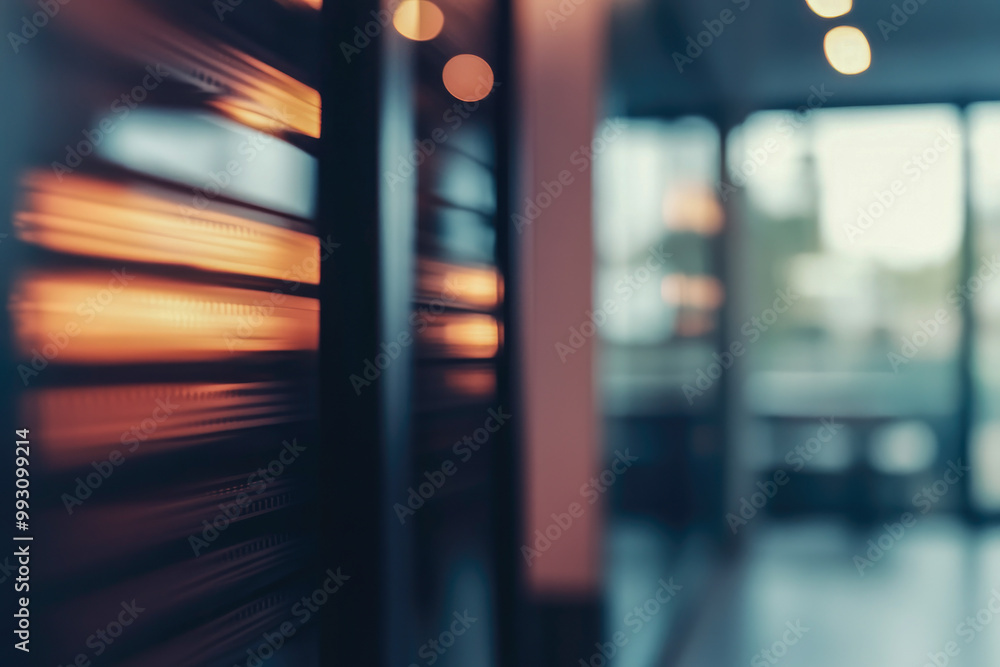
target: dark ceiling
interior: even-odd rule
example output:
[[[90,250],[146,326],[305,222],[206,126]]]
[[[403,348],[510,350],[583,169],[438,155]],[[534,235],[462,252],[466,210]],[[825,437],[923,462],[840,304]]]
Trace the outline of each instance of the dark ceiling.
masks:
[[[636,0],[616,5],[611,31],[608,88],[608,112],[632,115],[673,116],[696,113],[710,116],[723,123],[737,122],[753,109],[796,108],[806,103],[815,85],[833,93],[823,106],[944,102],[961,103],[1000,99],[1000,0],[855,0],[853,11],[839,18],[823,19],[812,12],[804,0]],[[838,24],[861,28],[872,46],[872,63],[867,72],[852,76],[840,74],[827,63],[823,50],[824,34]],[[707,29],[704,20],[718,33],[707,46],[679,71],[672,53],[685,53],[691,39]],[[731,21],[727,26],[718,20],[721,16]],[[710,42],[706,33],[701,42]]]

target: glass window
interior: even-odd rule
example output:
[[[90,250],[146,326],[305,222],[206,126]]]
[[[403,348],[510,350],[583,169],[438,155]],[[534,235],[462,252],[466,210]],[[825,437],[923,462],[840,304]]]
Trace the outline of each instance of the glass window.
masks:
[[[780,400],[821,402],[839,396],[838,408],[888,412],[954,406],[956,353],[961,331],[960,304],[956,297],[963,222],[963,160],[961,115],[951,106],[911,106],[868,109],[820,110],[807,119],[785,112],[758,113],[733,132],[728,162],[733,185],[744,188],[746,199],[747,295],[737,301],[745,310],[737,315],[747,347],[752,381],[763,385],[764,394]],[[793,382],[806,384],[808,391],[783,391]],[[822,373],[828,380],[813,383],[810,374]],[[776,301],[785,312],[773,313]]]
[[[681,406],[681,386],[697,368],[710,360],[718,333],[718,314],[726,297],[713,260],[715,239],[724,226],[724,210],[715,190],[720,168],[720,138],[716,126],[701,118],[687,118],[674,121],[630,119],[621,135],[595,160],[595,240],[596,252],[595,299],[596,325],[605,344],[601,356],[603,384],[612,405],[635,409],[639,401],[667,410]]]

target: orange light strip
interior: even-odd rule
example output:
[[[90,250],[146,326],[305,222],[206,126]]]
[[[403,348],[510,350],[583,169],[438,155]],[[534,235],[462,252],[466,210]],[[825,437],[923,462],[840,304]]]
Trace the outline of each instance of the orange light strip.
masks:
[[[429,259],[421,259],[418,266],[417,295],[421,301],[440,302],[449,307],[462,307],[482,309],[494,309],[502,297],[502,285],[496,269],[465,266]]]
[[[212,104],[222,111],[231,110],[231,117],[239,122],[249,121],[252,113],[261,119],[259,123],[250,126],[262,131],[274,133],[275,129],[287,127],[311,137],[319,138],[321,128],[321,96],[317,91],[275,68],[234,48],[219,44],[220,51],[234,61],[234,66],[224,66],[221,73],[232,94],[220,98]],[[223,63],[217,61],[217,66],[222,67]]]
[[[108,49],[143,63],[156,63],[169,70],[171,79],[195,86],[215,97],[208,103],[236,121],[277,136],[288,130],[318,139],[321,126],[321,96],[317,91],[289,75],[211,37],[190,33],[136,3],[122,0],[90,0],[85,7],[76,7],[72,2],[63,8],[62,23]]]
[[[212,203],[212,209],[197,210],[191,196],[186,200],[167,190],[154,194],[131,185],[100,180],[82,176],[63,176],[62,183],[52,174],[37,171],[25,179],[25,204],[15,215],[15,231],[21,240],[67,254],[194,267],[200,269],[275,279],[289,279],[315,285],[319,283],[319,239],[309,234],[223,212],[227,208],[238,211],[238,207],[227,207]],[[278,224],[293,225],[289,219],[272,216]]]
[[[688,183],[666,191],[663,202],[663,218],[668,229],[679,231],[689,231],[697,234],[708,235],[716,234],[723,228],[725,220],[725,212],[714,191],[702,184]]]
[[[420,343],[428,353],[434,356],[454,358],[489,358],[495,356],[499,347],[500,334],[497,321],[491,316],[476,314],[446,314],[434,318],[424,331],[417,334]]]
[[[17,348],[24,362],[18,369],[24,377],[25,369],[40,371],[50,363],[115,364],[218,360],[249,353],[318,350],[319,301],[280,293],[201,285],[133,274],[126,268],[109,272],[90,270],[26,273],[16,286],[11,301]]]
[[[470,396],[488,397],[496,391],[496,375],[492,368],[477,369],[457,368],[450,368],[445,371],[444,378],[444,384],[449,390]]]
[[[719,308],[724,301],[724,289],[720,281],[713,276],[675,274],[671,274],[664,277],[661,283],[661,295],[664,302],[677,307],[686,307],[704,310],[714,310]]]
[[[48,388],[24,393],[20,413],[37,426],[46,464],[57,468],[85,465],[109,449],[119,449],[124,456],[161,450],[170,442],[206,441],[226,435],[235,429],[245,429],[298,421],[308,416],[289,386],[275,382],[235,384],[202,383],[154,384]]]
[[[283,5],[290,6],[304,6],[318,11],[322,9],[323,5],[323,0],[279,0]]]

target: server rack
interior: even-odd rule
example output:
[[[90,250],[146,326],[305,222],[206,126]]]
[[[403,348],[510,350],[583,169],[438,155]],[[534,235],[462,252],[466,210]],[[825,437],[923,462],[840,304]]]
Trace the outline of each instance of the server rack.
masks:
[[[509,185],[509,5],[505,2],[436,2],[446,18],[443,33],[428,42],[412,43],[393,33],[360,49],[356,29],[375,31],[379,13],[394,6],[370,2],[331,10],[333,37],[326,46],[327,81],[336,81],[352,104],[324,107],[324,127],[352,128],[327,138],[326,150],[360,157],[349,162],[333,160],[322,163],[321,187],[331,222],[334,211],[360,223],[342,227],[337,240],[350,249],[323,285],[322,397],[327,433],[354,443],[328,464],[329,482],[324,503],[333,532],[328,534],[327,557],[343,554],[346,569],[369,573],[352,581],[343,615],[331,620],[323,641],[326,655],[354,664],[428,664],[427,641],[438,637],[466,609],[478,620],[445,654],[434,653],[434,664],[514,664],[519,602],[517,461],[511,342],[507,320],[511,299],[511,258],[507,232]],[[441,76],[449,59],[462,54],[475,54],[490,63],[496,83],[481,102],[465,104],[448,93]],[[492,411],[513,416],[473,450],[460,443],[483,428]],[[337,319],[335,312],[352,312],[351,322]],[[375,142],[382,146],[378,156],[365,151]],[[345,58],[344,43],[358,48]]]
[[[348,60],[340,43],[395,7],[371,2],[330,4],[315,0],[95,0],[59,3],[0,73],[5,90],[23,91],[5,111],[0,261],[6,304],[0,312],[5,433],[30,428],[33,557],[31,664],[218,665],[411,664],[422,641],[442,631],[456,572],[471,572],[481,635],[446,660],[510,665],[517,593],[516,413],[480,447],[468,468],[408,525],[399,524],[393,507],[451,445],[493,416],[511,413],[509,248],[506,237],[509,129],[507,108],[508,8],[506,3],[440,4],[461,29],[433,45],[408,45],[382,20],[380,34]],[[442,87],[441,66],[463,51],[486,57],[500,85],[404,189],[386,189],[385,166],[456,102]],[[356,392],[350,378],[401,332],[414,337],[371,390]],[[4,8],[5,27],[17,32],[39,9],[27,0]],[[473,189],[453,180],[455,174],[478,176]],[[437,312],[445,284],[460,285]],[[462,202],[473,191],[482,202]]]
[[[318,236],[314,208],[320,113],[318,51],[321,26],[318,3],[226,3],[99,1],[83,3],[14,3],[5,10],[12,30],[26,39],[4,57],[12,103],[2,133],[21,149],[4,160],[5,191],[5,366],[4,427],[29,430],[31,494],[29,504],[31,642],[23,664],[247,665],[276,653],[276,664],[318,665],[318,622],[307,617],[303,601],[324,583],[316,552],[317,369],[320,265],[336,248]]]

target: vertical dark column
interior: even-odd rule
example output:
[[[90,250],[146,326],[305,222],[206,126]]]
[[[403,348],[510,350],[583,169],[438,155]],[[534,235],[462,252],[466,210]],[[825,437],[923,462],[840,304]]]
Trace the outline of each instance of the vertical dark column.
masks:
[[[0,458],[0,483],[4,497],[11,500],[2,508],[5,513],[4,532],[0,534],[0,541],[3,545],[0,562],[16,560],[10,554],[21,545],[11,540],[13,535],[15,430],[26,426],[15,421],[17,400],[24,386],[18,373],[12,333],[13,329],[8,305],[20,257],[20,246],[14,237],[13,220],[17,179],[24,166],[27,141],[30,135],[27,123],[36,95],[32,78],[37,71],[27,53],[17,55],[6,48],[0,60],[0,89],[6,92],[6,101],[0,109],[0,163],[0,365],[0,440],[4,454]],[[14,648],[13,624],[6,627],[6,638],[0,651],[0,664],[15,666],[31,664],[31,655]],[[13,576],[0,576],[0,611],[5,619],[12,619],[18,608]],[[0,11],[0,35],[21,29],[14,24],[22,17],[17,3],[7,3]],[[35,557],[46,547],[41,541],[31,543],[30,550]],[[31,636],[33,646],[44,639],[34,627]],[[36,482],[31,491],[38,491]],[[33,594],[33,602],[39,598]],[[34,573],[37,581],[37,567]]]
[[[521,423],[518,416],[524,414],[518,387],[517,358],[518,354],[516,316],[521,291],[518,282],[517,257],[511,241],[515,234],[511,221],[514,198],[512,185],[516,180],[514,148],[516,108],[516,89],[511,84],[514,80],[516,49],[513,42],[512,3],[508,0],[497,0],[497,59],[495,65],[496,79],[504,84],[496,88],[496,112],[497,264],[504,288],[502,303],[503,338],[497,361],[497,395],[515,417],[509,427],[498,432],[498,439],[491,450],[493,459],[496,562],[497,638],[499,667],[512,667],[525,664],[523,633],[525,622],[523,562],[520,550],[524,486],[521,481],[522,461],[519,448]]]
[[[321,282],[320,402],[321,410],[321,553],[324,567],[340,568],[349,578],[323,618],[321,665],[387,665],[386,648],[381,640],[387,614],[382,557],[386,552],[382,509],[384,455],[379,430],[383,414],[377,382],[356,392],[349,376],[363,373],[364,361],[375,359],[380,338],[381,279],[379,269],[379,147],[382,56],[378,37],[363,40],[365,26],[380,7],[375,0],[324,3],[323,124],[320,158],[319,236],[341,244],[333,256],[323,264]]]
[[[969,465],[970,444],[976,412],[975,407],[976,395],[973,369],[976,320],[975,303],[971,302],[960,311],[961,329],[957,371],[959,375],[957,405],[957,429],[958,455],[965,465]],[[968,108],[961,108],[963,131],[963,181],[964,193],[963,230],[959,262],[959,284],[967,285],[972,276],[976,264],[975,251],[976,246],[974,217],[972,201],[972,147]],[[960,512],[968,519],[980,518],[980,513],[973,506],[971,479],[967,474],[960,480],[961,498]]]
[[[735,546],[737,541],[723,519],[727,507],[735,507],[742,487],[750,482],[740,464],[738,450],[746,443],[740,442],[740,434],[745,432],[747,418],[741,394],[746,371],[744,358],[720,377],[718,391],[710,420],[718,425],[720,449],[716,462],[719,471],[716,477],[719,492],[715,494],[710,505],[708,519],[729,546]],[[725,300],[718,312],[718,346],[720,354],[726,352],[733,341],[740,341],[741,305],[747,302],[748,295],[743,293],[746,270],[742,263],[745,253],[744,223],[745,191],[741,188],[739,192],[730,194],[723,203],[725,220],[723,230],[712,239],[712,258],[713,268],[724,289]],[[731,130],[741,122],[736,114],[720,114],[717,124],[719,135],[719,154],[718,177],[722,182],[730,183],[727,167],[728,136]]]

